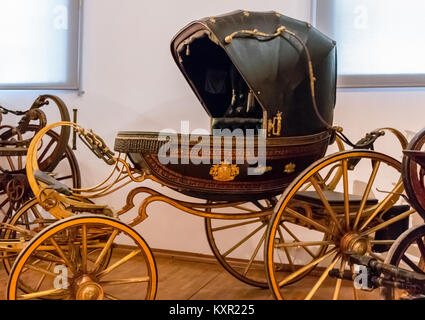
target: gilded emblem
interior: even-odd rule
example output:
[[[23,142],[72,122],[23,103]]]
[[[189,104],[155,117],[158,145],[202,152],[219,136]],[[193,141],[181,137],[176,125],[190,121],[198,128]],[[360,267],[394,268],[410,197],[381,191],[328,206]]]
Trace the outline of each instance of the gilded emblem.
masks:
[[[279,136],[281,135],[282,123],[282,113],[280,112],[278,112],[275,117],[271,121],[269,118],[268,123],[268,136],[271,137],[272,135],[275,136]]]
[[[284,171],[285,173],[290,174],[294,173],[296,168],[296,165],[294,163],[290,163],[286,165]]]
[[[237,165],[230,164],[226,162],[221,162],[223,163],[215,165],[211,168],[210,173],[211,177],[212,176],[214,180],[219,181],[225,182],[232,181],[236,178],[235,177],[239,175],[239,169]]]

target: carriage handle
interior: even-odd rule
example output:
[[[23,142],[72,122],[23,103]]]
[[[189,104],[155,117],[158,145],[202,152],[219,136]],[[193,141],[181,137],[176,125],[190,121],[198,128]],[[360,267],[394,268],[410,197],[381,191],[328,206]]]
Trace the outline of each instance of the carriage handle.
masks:
[[[0,113],[4,115],[6,115],[10,113],[18,116],[22,116],[26,114],[28,111],[29,110],[25,111],[16,111],[8,109],[0,105]]]
[[[38,109],[44,106],[45,105],[49,105],[49,100],[48,102],[47,98],[51,98],[55,96],[47,95],[42,95],[37,98],[29,109],[25,111],[21,111],[8,109],[0,105],[0,113],[6,115],[10,113],[19,116],[23,116],[27,114],[30,110],[34,109]]]

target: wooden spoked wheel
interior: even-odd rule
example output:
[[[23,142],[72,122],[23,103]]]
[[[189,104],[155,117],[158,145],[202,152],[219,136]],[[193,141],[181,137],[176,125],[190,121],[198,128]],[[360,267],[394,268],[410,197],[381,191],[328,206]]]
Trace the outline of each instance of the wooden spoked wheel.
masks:
[[[388,156],[373,151],[348,151],[329,156],[315,163],[307,169],[286,189],[268,226],[265,246],[266,274],[271,289],[276,299],[341,299],[361,298],[359,290],[340,290],[345,284],[354,289],[354,281],[342,281],[347,273],[354,278],[356,268],[350,263],[349,255],[370,255],[383,261],[382,248],[393,243],[395,239],[387,239],[382,236],[389,226],[404,222],[415,212],[407,206],[398,206],[396,215],[393,208],[403,191],[403,186],[400,175],[401,165],[398,161]],[[279,255],[282,249],[304,248],[309,249],[326,247],[325,252],[312,259],[306,259],[305,263],[299,264],[293,272],[281,272],[279,265]],[[329,176],[335,166],[342,168],[343,177],[334,191],[325,191],[320,187],[323,177]],[[297,241],[281,243],[278,235],[285,223],[290,223],[300,228]],[[297,287],[285,286],[293,280],[316,266],[314,274],[297,283]],[[353,193],[355,188],[349,186],[355,181],[365,181],[362,192]],[[334,278],[329,277],[330,272],[341,276]]]
[[[8,228],[4,230],[2,239],[9,241],[29,241],[46,227],[56,222],[58,220],[39,204],[37,199],[31,199],[20,208],[20,209],[12,218],[8,223]],[[3,252],[3,262],[6,272],[9,274],[15,260],[19,253],[11,251],[9,252]],[[105,259],[104,268],[108,265],[112,253],[112,249],[107,252],[107,259]],[[21,282],[21,288],[27,292],[32,292],[33,289]],[[93,249],[91,254],[95,254],[99,249]]]
[[[268,286],[264,273],[264,266],[262,256],[266,228],[269,221],[269,216],[260,218],[239,220],[215,220],[209,218],[205,218],[205,228],[208,242],[211,249],[218,262],[233,276],[243,282],[249,285],[262,288],[267,288]],[[251,254],[244,259],[236,258],[233,256],[241,251],[245,251]],[[268,207],[272,210],[270,201],[266,201],[263,211]]]
[[[425,219],[425,168],[419,164],[413,159],[409,156],[404,156],[402,166],[403,177],[403,181],[405,188],[407,197],[409,198],[409,201],[421,216]],[[408,145],[407,150],[412,151],[420,151],[425,152],[425,129],[416,135]]]
[[[157,271],[154,258],[147,244],[137,232],[120,221],[107,217],[91,215],[82,215],[61,220],[49,226],[35,237],[31,241],[20,254],[16,260],[10,275],[7,292],[7,298],[13,300],[45,299],[52,298],[70,300],[137,300],[154,299],[157,291]],[[24,292],[20,287],[20,282],[30,283],[35,290],[29,293]],[[101,268],[110,249],[114,249],[111,260],[107,268]]]
[[[401,236],[397,240],[392,246],[386,258],[385,263],[391,265],[407,270],[416,272],[420,274],[425,274],[425,225],[421,225],[407,231]],[[381,289],[381,294],[382,298],[387,300],[406,299],[420,295],[424,296],[424,292],[420,292],[413,288],[405,289],[398,289],[387,287]]]
[[[25,170],[26,160],[26,153],[14,155],[6,155],[0,159],[0,164],[2,171],[0,174],[0,212],[4,215],[3,222],[11,218],[14,213],[18,211],[20,207],[34,196],[27,179]],[[39,160],[38,159],[40,171],[53,172],[55,179],[67,185],[72,188],[80,188],[81,184],[81,178],[80,171],[76,157],[70,148],[66,145],[62,154],[58,157],[59,148],[62,144],[61,135],[53,131],[48,131],[44,137],[38,150]],[[34,125],[28,125],[28,133],[34,134],[39,128]]]
[[[261,288],[268,288],[267,278],[264,272],[264,246],[266,235],[266,230],[270,220],[271,214],[267,216],[259,218],[239,220],[220,220],[205,218],[205,224],[207,239],[211,249],[217,260],[232,276],[249,285]],[[281,271],[288,271],[295,270],[296,266],[297,260],[303,254],[294,250],[287,249],[282,251],[279,257]],[[276,242],[284,243],[287,241],[298,241],[297,232],[290,223],[284,223],[281,230],[277,236]],[[325,251],[326,246],[311,249],[305,248],[303,253],[314,257],[320,255]],[[277,201],[265,200],[262,210],[269,209],[271,213]],[[298,281],[308,274],[309,270],[291,281],[288,285]],[[244,258],[239,258],[244,251],[246,255]]]
[[[39,204],[37,199],[32,199],[22,206],[20,210],[16,213],[8,223],[11,228],[6,229],[4,232],[3,239],[7,241],[29,241],[40,232],[48,226],[56,222],[58,220],[53,216]],[[2,258],[5,269],[8,275],[19,253],[18,251],[10,251],[8,252],[3,252]],[[22,281],[19,282],[19,288],[26,293],[32,293],[38,290],[34,283]],[[40,259],[33,264],[43,263],[44,259],[50,260],[55,253],[47,252],[38,254]],[[109,264],[112,254],[112,247],[107,253],[105,258],[101,266],[100,270],[104,270]],[[101,249],[96,248],[88,250],[88,259],[93,261]],[[54,265],[50,264],[45,268],[53,273]],[[46,298],[47,299],[58,299],[58,297],[54,295]],[[14,226],[19,229],[13,230]],[[40,275],[40,279],[44,278]]]

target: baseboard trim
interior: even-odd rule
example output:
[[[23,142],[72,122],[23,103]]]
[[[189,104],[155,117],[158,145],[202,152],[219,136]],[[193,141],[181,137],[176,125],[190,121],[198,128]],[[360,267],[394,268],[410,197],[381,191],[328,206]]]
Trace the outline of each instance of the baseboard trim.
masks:
[[[219,263],[214,255],[210,255],[206,254],[196,253],[181,251],[170,250],[160,249],[152,249],[153,254],[157,257],[168,258],[191,262],[203,263],[214,264],[219,265]],[[244,266],[250,260],[240,259],[231,258],[227,260],[235,266],[241,265],[239,266]],[[257,269],[263,269],[263,262],[259,261],[255,261],[252,265],[253,268]]]

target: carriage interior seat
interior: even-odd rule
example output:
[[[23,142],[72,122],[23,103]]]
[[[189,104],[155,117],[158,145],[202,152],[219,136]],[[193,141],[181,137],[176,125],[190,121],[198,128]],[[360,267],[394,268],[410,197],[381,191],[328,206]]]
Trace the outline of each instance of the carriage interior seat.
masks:
[[[179,48],[180,58],[189,78],[197,89],[201,97],[211,114],[212,120],[211,129],[231,129],[229,130],[242,129],[245,133],[248,128],[257,131],[263,127],[263,112],[261,107],[251,90],[226,53],[220,46],[213,42],[205,31],[200,31],[190,38],[190,42],[186,43]]]

